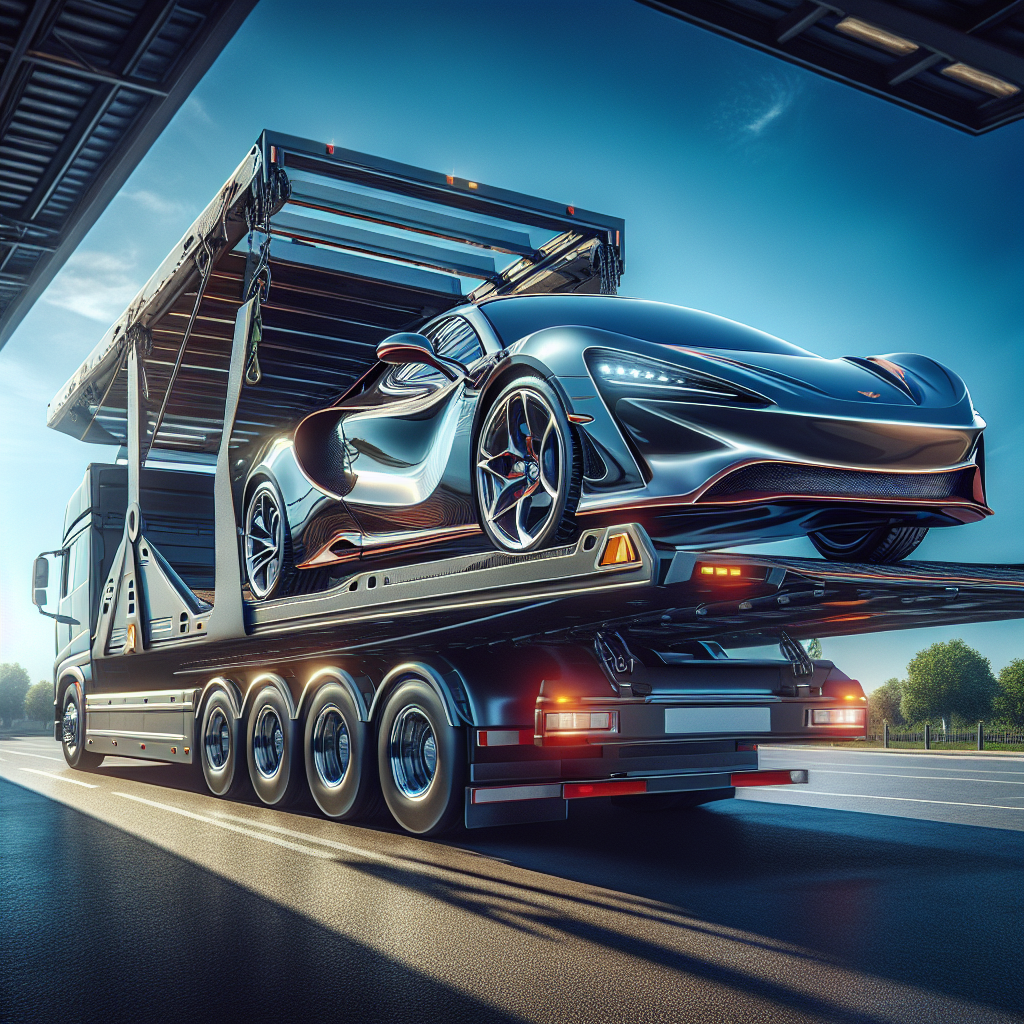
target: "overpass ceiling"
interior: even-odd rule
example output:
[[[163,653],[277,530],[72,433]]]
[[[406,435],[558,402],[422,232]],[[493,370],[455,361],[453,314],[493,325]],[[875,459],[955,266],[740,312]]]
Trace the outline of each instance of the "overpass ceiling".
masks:
[[[0,348],[69,256],[246,17],[257,0],[0,0]]]
[[[836,0],[835,4],[804,0],[640,0],[648,6],[742,42],[975,135],[984,133],[1024,117],[1024,0]]]

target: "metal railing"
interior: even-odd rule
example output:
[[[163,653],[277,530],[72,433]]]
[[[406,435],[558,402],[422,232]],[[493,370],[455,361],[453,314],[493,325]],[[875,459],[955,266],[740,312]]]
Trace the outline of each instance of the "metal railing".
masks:
[[[888,747],[895,743],[922,743],[925,749],[937,748],[968,744],[972,745],[979,750],[985,749],[986,745],[1011,746],[1024,744],[1024,729],[1000,730],[987,727],[980,721],[975,729],[961,729],[939,730],[927,724],[921,730],[894,730],[885,722],[882,733],[868,734],[868,741],[881,741],[884,747]]]

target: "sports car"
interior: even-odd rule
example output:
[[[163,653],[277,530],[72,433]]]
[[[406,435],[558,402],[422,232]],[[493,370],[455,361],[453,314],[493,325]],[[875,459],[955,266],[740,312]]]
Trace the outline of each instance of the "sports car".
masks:
[[[336,404],[308,415],[290,436],[273,438],[254,461],[241,492],[248,588],[257,600],[305,589],[354,559],[384,556],[397,560],[427,544],[450,552],[486,548],[521,553],[570,542],[579,528],[639,521],[656,542],[705,548],[807,535],[822,555],[833,560],[893,562],[912,552],[930,528],[966,524],[990,514],[984,491],[983,424],[960,377],[926,356],[905,353],[828,359],[721,316],[662,303],[607,295],[535,294],[499,298],[446,311],[415,334],[395,334],[378,345],[376,362]]]

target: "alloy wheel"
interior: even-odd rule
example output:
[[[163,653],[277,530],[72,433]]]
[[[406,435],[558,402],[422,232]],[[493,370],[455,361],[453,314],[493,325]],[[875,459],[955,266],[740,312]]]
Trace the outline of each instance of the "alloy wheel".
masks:
[[[284,521],[275,488],[269,483],[264,482],[258,487],[250,501],[246,517],[244,545],[246,572],[250,588],[257,599],[262,599],[273,591],[280,577],[284,555]]]
[[[411,705],[402,709],[392,726],[389,749],[392,774],[395,784],[404,796],[411,799],[422,797],[429,789],[437,770],[437,742],[429,720],[421,708]]]
[[[476,481],[483,515],[503,546],[510,550],[523,551],[534,545],[561,513],[564,467],[564,442],[555,413],[544,395],[528,386],[506,393],[489,413],[480,436],[476,464]]]

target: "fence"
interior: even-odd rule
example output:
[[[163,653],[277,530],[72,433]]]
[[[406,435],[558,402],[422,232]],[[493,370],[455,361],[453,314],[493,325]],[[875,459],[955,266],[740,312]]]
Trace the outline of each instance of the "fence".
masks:
[[[925,749],[937,748],[968,744],[980,750],[989,745],[1007,746],[1024,745],[1024,730],[991,730],[979,722],[977,728],[968,730],[961,729],[944,731],[925,724],[923,730],[911,731],[894,731],[886,722],[882,733],[867,736],[870,741],[881,741],[886,748],[894,743],[922,743]]]

